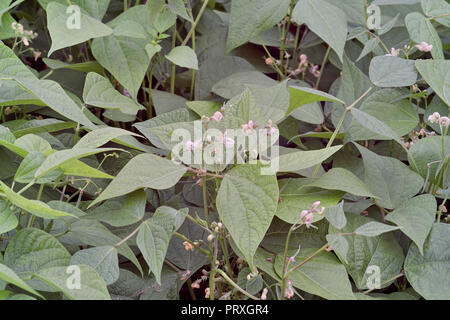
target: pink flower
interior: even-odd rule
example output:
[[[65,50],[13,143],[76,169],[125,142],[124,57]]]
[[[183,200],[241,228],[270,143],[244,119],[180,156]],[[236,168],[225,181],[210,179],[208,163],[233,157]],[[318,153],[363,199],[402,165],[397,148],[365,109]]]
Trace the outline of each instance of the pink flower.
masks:
[[[186,145],[187,150],[194,151],[192,150],[200,149],[203,145],[203,144],[202,140],[199,139],[195,141],[194,142],[190,141],[187,142]]]
[[[450,119],[447,117],[440,117],[439,121],[439,125],[443,127],[446,127],[450,125]]]
[[[430,52],[432,49],[433,47],[434,46],[425,42],[421,42],[420,44],[414,46],[417,48],[417,49],[423,52]]]
[[[269,57],[270,58],[265,59],[266,66],[267,65],[272,65],[273,63],[273,59]]]
[[[391,48],[391,52],[388,54],[385,55],[387,56],[399,56],[400,52],[400,49]]]
[[[213,121],[220,122],[222,120],[223,116],[223,115],[220,111],[216,111],[212,117],[211,116],[210,120],[215,120]]]
[[[428,117],[428,121],[432,123],[438,123],[440,118],[440,114],[438,112],[434,112],[433,114]]]
[[[268,289],[266,288],[264,288],[260,298],[262,300],[266,300],[267,298]]]
[[[228,148],[233,147],[235,143],[235,142],[232,138],[228,137],[227,138],[227,133],[226,131],[223,135],[222,139],[222,143]]]
[[[294,292],[292,284],[292,282],[291,280],[287,280],[287,285],[284,293],[284,297],[288,299],[292,298],[294,296]]]
[[[254,128],[256,127],[253,122],[252,120],[248,120],[250,121],[246,124],[242,124],[242,132],[245,134],[243,135],[248,135],[252,133]]]
[[[201,279],[197,279],[199,280],[194,281],[191,286],[191,288],[195,289],[199,289],[200,288],[200,284],[202,280]]]

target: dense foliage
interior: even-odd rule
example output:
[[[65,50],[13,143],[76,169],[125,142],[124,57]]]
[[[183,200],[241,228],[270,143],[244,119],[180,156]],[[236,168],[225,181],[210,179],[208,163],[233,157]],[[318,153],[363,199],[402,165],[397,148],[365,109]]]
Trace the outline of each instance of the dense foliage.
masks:
[[[450,31],[450,4],[445,0],[19,0],[0,0],[0,292],[1,299],[450,299],[450,221],[445,204],[450,193],[449,179]]]

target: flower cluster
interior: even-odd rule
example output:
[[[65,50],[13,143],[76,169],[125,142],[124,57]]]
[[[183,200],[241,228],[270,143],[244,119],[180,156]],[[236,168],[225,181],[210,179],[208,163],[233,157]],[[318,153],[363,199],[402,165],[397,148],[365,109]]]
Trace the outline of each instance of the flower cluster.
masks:
[[[15,22],[13,22],[11,26],[12,28],[15,32],[16,36],[20,37],[25,46],[29,46],[31,40],[35,39],[35,38],[39,35],[31,30],[24,30],[24,28],[22,24]]]
[[[313,218],[314,218],[314,213],[322,214],[324,212],[325,208],[326,207],[320,207],[320,210],[319,207],[321,202],[319,201],[315,201],[308,210],[302,210],[300,216],[300,220],[305,224],[307,228],[311,227]]]
[[[420,44],[414,46],[417,48],[417,49],[423,52],[431,52],[431,51],[433,47],[434,46],[425,42],[421,42]]]
[[[291,76],[295,76],[301,73],[304,75],[308,69],[314,77],[318,78],[320,76],[321,72],[318,65],[311,64],[308,60],[308,56],[305,54],[301,54],[299,58],[299,62],[298,67],[294,70],[290,69],[289,71],[290,71],[289,75]]]
[[[438,112],[434,112],[433,114],[428,117],[428,121],[432,123],[437,123],[442,127],[446,127],[450,125],[450,120],[449,118],[445,116],[441,116]]]

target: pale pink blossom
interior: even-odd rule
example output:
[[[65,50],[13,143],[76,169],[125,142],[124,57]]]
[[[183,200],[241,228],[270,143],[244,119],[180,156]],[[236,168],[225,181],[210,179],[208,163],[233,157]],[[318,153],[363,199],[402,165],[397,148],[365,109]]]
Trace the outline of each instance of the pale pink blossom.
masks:
[[[317,65],[313,65],[309,70],[312,75],[313,73],[313,76],[317,78],[319,77],[321,73],[319,69],[319,66]]]
[[[439,120],[439,125],[443,127],[446,127],[450,125],[450,120],[449,118],[444,116],[445,117],[440,117]]]
[[[391,52],[388,54],[385,55],[388,56],[395,56],[395,57],[399,56],[400,52],[400,49],[391,48]]]
[[[440,118],[440,114],[438,112],[434,112],[433,114],[428,117],[428,121],[432,123],[438,123]]]
[[[272,65],[273,64],[273,60],[270,56],[269,58],[266,58],[265,61],[266,65]]]
[[[291,280],[287,280],[286,286],[284,294],[284,297],[288,299],[292,298],[294,296],[294,292]]]
[[[256,127],[253,122],[252,120],[248,120],[250,121],[246,124],[242,124],[242,132],[245,134],[243,135],[248,135],[252,133],[254,128]]]
[[[220,111],[216,111],[212,117],[211,116],[210,120],[215,120],[213,121],[220,122],[222,120],[223,116],[223,115]]]
[[[199,139],[194,141],[187,141],[186,146],[187,150],[193,151],[194,150],[200,149],[203,145],[203,143],[201,139]]]
[[[264,288],[261,295],[260,299],[262,300],[266,300],[267,298],[268,289],[266,288]]]
[[[420,44],[414,46],[417,48],[417,49],[423,52],[430,52],[432,49],[433,47],[434,46],[425,42],[421,42]]]

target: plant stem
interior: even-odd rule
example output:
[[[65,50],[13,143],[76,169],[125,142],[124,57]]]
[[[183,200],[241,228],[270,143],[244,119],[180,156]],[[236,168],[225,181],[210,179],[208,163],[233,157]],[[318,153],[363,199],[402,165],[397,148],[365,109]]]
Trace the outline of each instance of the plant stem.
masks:
[[[370,91],[374,88],[373,84],[372,86],[370,86],[368,90],[365,92],[356,100],[348,107],[346,107],[328,143],[325,149],[327,149],[331,147],[341,127],[348,112],[363,99],[366,95],[370,93]],[[321,165],[321,163],[319,163],[316,167],[314,172],[312,176],[314,178],[317,174]]]
[[[196,27],[200,20],[207,6],[209,0],[204,0],[204,2],[197,16],[195,21],[186,37],[182,43],[181,46],[185,46],[188,42],[190,38],[193,34],[195,31]]]
[[[403,272],[398,275],[387,280],[380,284],[380,286],[381,286],[392,281],[396,280],[396,279],[401,277],[405,275],[404,274]],[[377,288],[372,288],[374,289],[372,289],[367,290],[361,293],[366,294],[367,294],[371,292]]]
[[[275,59],[274,59],[261,39],[258,36],[258,39],[263,47],[265,51],[269,57],[272,61],[272,64],[275,68],[278,73],[281,77],[283,80],[285,76],[284,75],[278,67],[278,66]]]
[[[220,269],[216,269],[215,272],[215,273],[219,273],[227,282],[242,293],[249,298],[255,300],[260,300],[260,299],[252,295],[243,289],[230,278],[224,271]],[[211,280],[211,276],[210,274],[210,278]]]
[[[173,95],[175,92],[175,83],[176,67],[175,63],[172,63],[171,70],[171,78],[170,91]],[[176,26],[176,21],[173,27],[172,44],[172,49],[175,48],[176,44],[176,35],[177,31]]]
[[[322,62],[320,73],[315,86],[315,89],[318,89],[320,84],[321,79],[325,68],[325,66],[328,60],[329,55],[331,51],[331,46],[328,46],[328,47]]]
[[[134,236],[140,229],[145,221],[143,222],[132,232],[126,237],[120,241],[116,244],[114,246],[115,248],[119,247],[124,243]]]
[[[321,252],[325,250],[329,245],[328,243],[322,247],[320,248],[309,257],[303,261],[299,264],[291,268],[287,273],[287,275],[296,270],[309,261],[319,254]],[[283,292],[282,293],[283,295]]]

